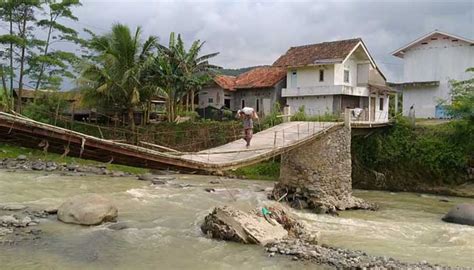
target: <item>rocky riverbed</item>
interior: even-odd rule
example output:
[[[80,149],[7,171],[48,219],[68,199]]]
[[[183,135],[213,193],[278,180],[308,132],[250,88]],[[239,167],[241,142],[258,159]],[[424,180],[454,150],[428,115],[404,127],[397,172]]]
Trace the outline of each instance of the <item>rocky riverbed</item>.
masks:
[[[18,204],[9,204],[5,205],[0,205],[0,244],[14,245],[22,241],[39,240],[42,230],[37,228],[41,221],[41,220],[46,218],[50,215],[55,213],[42,210],[35,210],[31,209],[26,206]]]
[[[125,172],[108,170],[106,164],[96,165],[82,165],[76,164],[58,163],[53,161],[33,160],[27,159],[27,156],[21,155],[16,158],[7,158],[0,160],[0,169],[4,169],[8,170],[12,172],[19,171],[33,171],[56,172],[73,175],[71,174],[82,175],[90,174],[99,175],[104,175],[116,177],[131,176],[132,174]]]
[[[301,260],[310,261],[319,264],[325,264],[340,269],[451,269],[450,267],[430,264],[425,261],[416,263],[410,263],[404,262],[388,257],[376,256],[372,256],[362,251],[355,251],[310,243],[302,239],[285,239],[267,245],[266,249],[270,257],[278,255],[290,256],[294,261]]]

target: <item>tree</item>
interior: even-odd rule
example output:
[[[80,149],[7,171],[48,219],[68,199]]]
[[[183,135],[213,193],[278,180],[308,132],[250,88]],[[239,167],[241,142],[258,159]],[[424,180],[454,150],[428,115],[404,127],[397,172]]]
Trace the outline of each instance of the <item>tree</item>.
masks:
[[[41,4],[39,0],[7,0],[1,2],[2,17],[8,22],[9,28],[9,33],[5,35],[0,36],[0,43],[9,45],[8,51],[10,64],[9,68],[10,78],[10,90],[13,91],[14,71],[17,68],[13,66],[15,61],[19,64],[18,75],[18,99],[21,100],[25,76],[27,72],[27,65],[28,57],[32,52],[33,48],[40,43],[34,36],[34,22],[36,21],[35,12],[39,9]],[[17,111],[21,113],[22,107],[21,102],[17,102]]]
[[[175,33],[170,33],[168,48],[159,44],[159,52],[152,65],[148,73],[148,80],[149,84],[157,86],[160,93],[167,99],[167,115],[168,121],[173,121],[177,114],[177,104],[185,105],[187,110],[189,110],[189,102],[191,98],[191,108],[194,112],[194,97],[196,92],[205,84],[209,81],[214,70],[220,67],[209,64],[208,60],[219,53],[214,53],[201,56],[199,55],[204,43],[198,40],[193,42],[188,51],[186,49],[180,34],[176,37]]]
[[[78,58],[75,54],[61,50],[51,50],[51,45],[61,42],[70,42],[79,43],[78,33],[73,29],[58,22],[66,19],[74,21],[79,20],[73,14],[71,9],[81,5],[80,0],[64,0],[60,1],[46,0],[47,7],[46,18],[38,21],[37,26],[45,30],[47,33],[43,46],[39,47],[39,54],[32,58],[30,63],[31,75],[31,79],[35,80],[34,84],[36,92],[41,87],[52,88],[54,89],[59,87],[63,77],[73,78],[73,74],[68,70],[69,66],[77,62]],[[48,76],[43,76],[46,71]]]
[[[458,81],[451,81],[451,98],[452,96],[451,104],[447,105],[448,113],[452,116],[456,118],[460,118],[468,120],[472,125],[474,122],[474,77],[473,75],[470,79]],[[473,67],[466,70],[466,72],[470,72],[474,75],[474,67]]]
[[[134,114],[134,109],[142,103],[150,99],[153,89],[145,85],[143,74],[152,56],[157,41],[156,37],[150,36],[143,44],[141,41],[141,27],[137,28],[133,35],[127,26],[120,24],[114,24],[111,32],[102,36],[93,36],[88,45],[97,53],[94,58],[94,62],[87,64],[82,73],[81,83],[85,88],[85,99],[89,104],[94,103],[102,106],[106,105],[112,108],[126,111],[131,129],[135,131]]]

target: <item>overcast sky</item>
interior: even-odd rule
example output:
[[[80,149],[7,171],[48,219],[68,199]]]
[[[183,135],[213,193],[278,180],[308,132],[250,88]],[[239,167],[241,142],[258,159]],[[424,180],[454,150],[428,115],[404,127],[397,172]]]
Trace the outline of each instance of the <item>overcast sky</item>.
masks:
[[[125,23],[132,27],[142,26],[145,35],[157,35],[163,43],[167,42],[170,31],[182,34],[187,43],[197,39],[206,41],[205,52],[221,52],[215,59],[215,63],[226,68],[235,68],[266,64],[271,64],[291,46],[358,37],[363,39],[372,55],[387,77],[389,81],[397,81],[401,79],[402,61],[392,56],[391,52],[422,35],[437,29],[468,38],[474,39],[474,1],[382,1],[224,1],[202,1],[82,0],[83,6],[77,9],[76,13],[80,20],[78,27],[85,27],[99,33],[105,33],[114,22]]]

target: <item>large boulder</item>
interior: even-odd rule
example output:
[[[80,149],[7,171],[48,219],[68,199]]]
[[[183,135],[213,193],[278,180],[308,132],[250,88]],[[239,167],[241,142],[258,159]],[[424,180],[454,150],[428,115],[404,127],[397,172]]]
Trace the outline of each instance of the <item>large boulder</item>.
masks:
[[[58,208],[57,215],[58,219],[63,222],[85,225],[98,225],[104,222],[115,221],[118,214],[118,209],[113,205],[111,201],[97,194],[87,194],[75,196],[67,200]]]
[[[283,226],[273,219],[257,215],[254,213],[247,213],[228,206],[216,207],[211,214],[206,217],[204,222],[201,227],[202,232],[214,238],[250,244],[256,244],[265,245],[271,242],[277,241],[287,237],[288,233]]]
[[[465,203],[454,206],[442,219],[443,221],[448,222],[474,226],[474,204]]]

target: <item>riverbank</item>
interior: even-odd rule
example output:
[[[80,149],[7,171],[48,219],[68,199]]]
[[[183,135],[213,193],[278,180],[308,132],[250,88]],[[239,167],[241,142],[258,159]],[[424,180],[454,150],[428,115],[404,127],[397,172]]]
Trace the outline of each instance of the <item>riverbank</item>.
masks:
[[[62,172],[69,173],[86,173],[102,175],[119,176],[125,176],[145,174],[150,172],[149,169],[113,164],[98,162],[79,158],[64,156],[66,157],[53,153],[45,153],[39,150],[12,145],[4,143],[0,143],[0,168],[15,171],[15,170],[30,171]]]
[[[354,136],[352,140],[352,176],[354,188],[394,191],[399,192],[419,192],[457,196],[474,197],[474,126],[467,121],[461,120],[452,121],[434,125],[412,125],[404,118],[399,118],[393,127],[382,130],[375,131],[371,134],[364,136]]]

